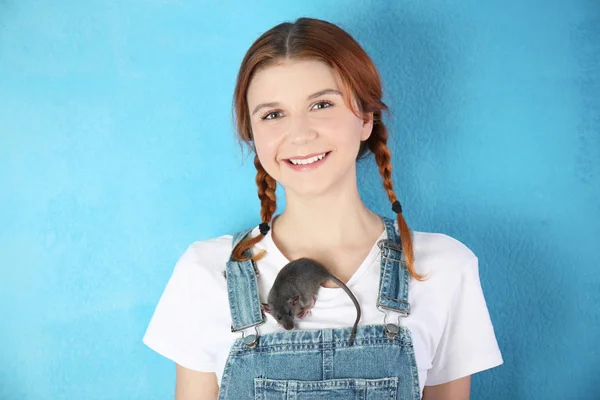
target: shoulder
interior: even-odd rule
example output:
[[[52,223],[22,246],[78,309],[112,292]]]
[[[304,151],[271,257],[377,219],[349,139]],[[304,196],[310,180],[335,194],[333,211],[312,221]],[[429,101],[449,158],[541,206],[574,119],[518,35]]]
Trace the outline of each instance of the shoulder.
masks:
[[[226,263],[229,259],[233,250],[233,242],[234,238],[243,234],[250,233],[250,237],[258,234],[258,227],[252,228],[243,230],[234,234],[226,234],[192,242],[181,257],[180,261],[182,261],[193,264],[200,265],[204,268],[220,270],[222,271],[225,267]]]
[[[415,260],[414,264],[416,273],[425,277],[423,281],[412,280],[411,292],[420,303],[429,303],[442,311],[464,288],[464,282],[466,277],[478,278],[478,258],[466,244],[455,238],[446,234],[429,232],[413,232],[413,247]]]
[[[200,285],[205,292],[212,292],[225,290],[223,275],[228,261],[230,260],[233,249],[233,245],[234,239],[239,235],[250,231],[252,236],[256,233],[254,229],[249,229],[235,234],[226,234],[192,242],[185,250],[176,263],[171,279],[184,283],[188,288],[188,290],[198,290]]]
[[[217,294],[226,289],[223,274],[232,251],[233,235],[223,235],[216,237],[191,242],[177,260],[171,273],[165,292],[170,294],[170,296],[190,299],[195,297],[197,301]]]
[[[229,234],[202,240],[198,240],[191,243],[181,257],[180,262],[191,267],[195,266],[205,268],[218,270],[223,268],[230,256],[232,251],[233,235]]]
[[[415,260],[415,267],[418,273],[423,274],[460,274],[469,269],[477,266],[478,259],[474,252],[464,243],[453,237],[442,233],[413,231],[413,248]]]

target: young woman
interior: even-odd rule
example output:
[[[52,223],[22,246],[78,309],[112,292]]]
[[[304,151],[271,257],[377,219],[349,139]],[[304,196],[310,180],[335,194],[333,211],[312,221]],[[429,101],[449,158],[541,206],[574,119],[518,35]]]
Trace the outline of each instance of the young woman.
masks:
[[[391,179],[391,154],[386,144],[388,133],[382,119],[382,89],[378,73],[370,58],[352,37],[336,25],[317,19],[301,18],[293,23],[281,23],[262,35],[249,49],[239,71],[234,97],[239,137],[255,152],[256,180],[261,206],[261,223],[238,233],[192,243],[176,265],[144,337],[145,344],[176,363],[176,399],[362,399],[469,399],[470,375],[503,363],[479,280],[478,259],[467,246],[444,234],[411,231],[407,225]],[[311,315],[298,320],[293,331],[283,330],[271,315],[260,311],[278,272],[287,262],[306,256],[321,262],[350,288],[360,303],[362,315],[354,343],[347,341],[357,312],[353,303],[343,290],[329,282],[321,288]],[[362,202],[357,188],[356,161],[373,153],[390,203],[390,217],[374,213]],[[285,189],[287,208],[276,216],[276,182]]]

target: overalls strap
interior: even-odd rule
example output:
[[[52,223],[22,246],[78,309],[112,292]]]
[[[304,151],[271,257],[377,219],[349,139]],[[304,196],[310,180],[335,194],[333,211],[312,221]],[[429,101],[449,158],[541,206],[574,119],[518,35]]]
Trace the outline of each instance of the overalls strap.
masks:
[[[397,221],[381,216],[387,230],[387,240],[382,240],[378,242],[381,252],[381,259],[379,293],[377,307],[381,309],[395,311],[408,316],[410,313],[410,307],[408,301],[409,280],[410,276],[403,257],[402,244],[397,228]]]
[[[240,331],[246,328],[262,324],[265,322],[261,309],[258,288],[257,276],[258,272],[254,262],[250,260],[240,262],[233,259],[233,251],[226,265],[226,275],[229,303],[232,324],[231,328],[232,332]],[[236,233],[233,237],[232,249],[242,240],[251,233],[253,229],[249,229],[244,231]],[[250,256],[250,250],[247,250],[246,256]]]

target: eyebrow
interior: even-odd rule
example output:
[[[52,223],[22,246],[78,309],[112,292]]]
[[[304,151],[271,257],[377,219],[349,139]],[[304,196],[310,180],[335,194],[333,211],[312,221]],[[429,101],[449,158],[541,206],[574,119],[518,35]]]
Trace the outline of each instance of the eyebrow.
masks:
[[[307,101],[321,96],[327,94],[334,94],[342,96],[342,94],[340,91],[333,89],[326,89],[318,91],[312,94],[307,97]],[[275,107],[280,105],[280,103],[278,102],[273,102],[269,103],[262,103],[256,106],[252,113],[253,116],[259,109],[267,107]]]

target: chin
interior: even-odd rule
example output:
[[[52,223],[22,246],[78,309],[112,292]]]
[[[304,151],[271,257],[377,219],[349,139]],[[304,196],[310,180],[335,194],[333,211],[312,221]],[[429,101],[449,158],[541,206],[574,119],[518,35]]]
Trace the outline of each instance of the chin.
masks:
[[[316,197],[325,196],[336,192],[345,190],[344,186],[340,184],[340,178],[338,178],[338,182],[332,182],[328,181],[320,180],[320,182],[312,182],[301,185],[297,183],[294,185],[290,185],[290,191],[296,196],[301,197],[312,198]]]
[[[315,176],[303,178],[295,177],[281,183],[285,189],[290,191],[299,196],[312,196],[325,193],[335,186],[335,182],[331,181],[333,180],[331,176],[327,176],[321,175],[322,176],[315,175]]]
[[[320,174],[317,170],[312,173],[308,173],[302,177],[302,173],[292,176],[282,176],[281,184],[287,192],[299,197],[316,197],[338,191],[343,191],[347,189],[352,185],[350,175],[342,168],[336,165],[328,171],[324,170]],[[332,175],[332,169],[334,173]]]

